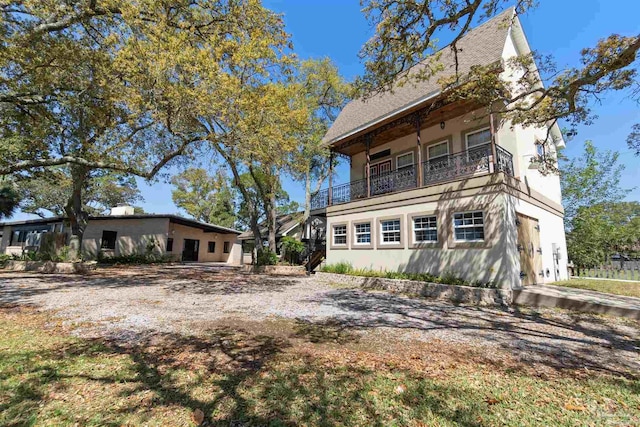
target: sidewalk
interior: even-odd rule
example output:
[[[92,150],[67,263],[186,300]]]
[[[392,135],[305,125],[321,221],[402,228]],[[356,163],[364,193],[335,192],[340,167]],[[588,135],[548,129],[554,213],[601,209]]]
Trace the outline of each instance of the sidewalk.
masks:
[[[513,300],[514,304],[538,307],[555,307],[572,310],[597,313],[629,318],[640,320],[640,299],[636,298],[608,294],[587,290],[560,287],[549,285],[536,285],[513,290]]]

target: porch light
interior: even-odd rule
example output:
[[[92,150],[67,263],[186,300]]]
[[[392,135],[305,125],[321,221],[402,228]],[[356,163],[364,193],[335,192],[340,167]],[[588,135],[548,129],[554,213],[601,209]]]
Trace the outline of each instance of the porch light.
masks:
[[[445,128],[445,123],[446,122],[442,121],[440,123],[440,128],[444,130]]]

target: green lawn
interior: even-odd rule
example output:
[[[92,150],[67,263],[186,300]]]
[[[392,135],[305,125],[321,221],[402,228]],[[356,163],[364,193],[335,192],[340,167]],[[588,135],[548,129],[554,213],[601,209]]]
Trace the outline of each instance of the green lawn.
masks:
[[[586,279],[571,279],[571,280],[556,282],[552,285],[574,288],[590,290],[613,294],[617,295],[637,297],[640,298],[640,282],[627,282],[608,280]]]
[[[264,333],[254,334],[227,327],[210,330],[197,337],[167,336],[139,346],[119,346],[106,342],[74,338],[51,320],[35,313],[0,309],[0,426],[143,425],[193,426],[201,410],[205,425],[226,426],[431,426],[638,425],[640,421],[640,381],[597,374],[560,373],[549,377],[512,365],[475,362],[472,349],[460,348],[456,358],[439,348],[429,357],[406,353],[394,355],[347,348],[330,333],[326,343],[320,330],[313,330],[315,340],[297,344],[290,339]]]

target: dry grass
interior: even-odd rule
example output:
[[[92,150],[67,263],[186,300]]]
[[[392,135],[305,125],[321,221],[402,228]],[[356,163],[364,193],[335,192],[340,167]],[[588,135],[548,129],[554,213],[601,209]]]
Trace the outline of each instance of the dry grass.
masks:
[[[205,417],[201,425],[232,426],[325,426],[538,425],[637,425],[640,421],[640,384],[637,379],[616,377],[580,371],[535,371],[512,360],[506,354],[488,354],[482,349],[436,342],[377,345],[331,324],[318,325],[275,320],[271,322],[214,324],[198,329],[192,337],[162,334],[132,345],[70,337],[69,331],[44,314],[21,308],[0,308],[0,426],[41,425],[194,425],[200,409]]]
[[[572,279],[570,280],[552,283],[553,285],[594,291],[612,294],[640,298],[640,282],[626,282],[609,280],[587,279]]]

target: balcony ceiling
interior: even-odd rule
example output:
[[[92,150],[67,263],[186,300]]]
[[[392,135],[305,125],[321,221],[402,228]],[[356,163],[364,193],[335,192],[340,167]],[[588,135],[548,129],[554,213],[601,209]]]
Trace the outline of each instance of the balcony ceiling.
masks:
[[[390,124],[404,117],[410,116],[418,111],[428,106],[422,105],[400,116],[394,117],[374,128],[370,128],[347,139],[340,141],[333,145],[335,151],[350,156],[365,151],[365,136],[369,133],[373,133],[373,136],[370,147],[373,148],[402,137],[416,133],[415,124],[404,122],[385,130],[379,130],[386,127]],[[464,100],[443,105],[444,106],[429,113],[427,117],[422,120],[421,129],[425,129],[437,125],[444,120],[446,122],[452,119],[481,108],[481,105],[476,102]]]

